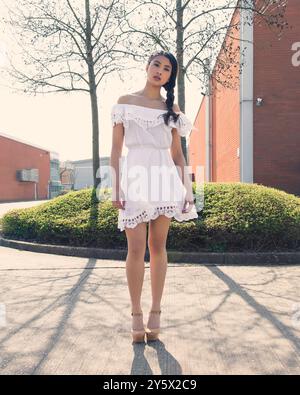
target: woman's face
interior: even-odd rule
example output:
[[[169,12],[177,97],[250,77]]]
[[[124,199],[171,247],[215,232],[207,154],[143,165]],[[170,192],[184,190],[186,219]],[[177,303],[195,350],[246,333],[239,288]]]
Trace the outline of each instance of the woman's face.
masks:
[[[168,81],[171,75],[172,70],[172,66],[171,63],[168,58],[162,55],[160,56],[156,56],[147,67],[146,69],[148,76],[149,81],[153,84],[161,86],[165,85]],[[159,77],[160,79],[155,78],[155,77]]]

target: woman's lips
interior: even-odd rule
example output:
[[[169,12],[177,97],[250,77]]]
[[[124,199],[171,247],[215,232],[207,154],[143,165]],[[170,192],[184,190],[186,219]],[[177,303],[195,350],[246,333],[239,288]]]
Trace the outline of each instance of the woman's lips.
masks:
[[[161,78],[156,76],[152,77],[157,80],[161,80]]]

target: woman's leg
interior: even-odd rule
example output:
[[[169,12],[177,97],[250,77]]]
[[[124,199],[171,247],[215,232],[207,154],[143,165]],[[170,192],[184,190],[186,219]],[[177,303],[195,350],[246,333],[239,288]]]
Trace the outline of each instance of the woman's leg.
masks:
[[[128,251],[126,259],[126,272],[127,280],[131,302],[131,308],[134,313],[142,311],[141,306],[141,296],[144,277],[144,271],[145,267],[144,262],[146,247],[146,237],[147,231],[146,224],[144,221],[133,228],[125,228],[125,231],[127,239]],[[139,330],[143,329],[143,316],[132,316],[132,329]]]
[[[150,272],[151,278],[152,300],[151,310],[160,310],[163,291],[167,268],[167,257],[166,244],[169,227],[171,220],[172,219],[160,214],[160,216],[154,220],[151,220],[149,224],[148,245],[150,256]],[[147,326],[150,328],[154,328],[159,327],[159,314],[150,314]]]

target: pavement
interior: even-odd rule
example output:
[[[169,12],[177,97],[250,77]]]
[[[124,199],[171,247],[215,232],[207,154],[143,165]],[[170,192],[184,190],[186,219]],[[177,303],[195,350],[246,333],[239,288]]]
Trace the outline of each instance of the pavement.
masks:
[[[25,208],[34,206],[39,205],[48,201],[51,201],[49,200],[37,200],[35,201],[28,201],[14,202],[10,202],[0,203],[0,216],[1,218],[4,214],[13,209]]]
[[[132,344],[129,295],[127,286],[125,261],[66,256],[19,250],[1,246],[0,251],[1,288],[0,293],[0,374],[34,375],[51,374],[127,374],[149,375],[174,374],[178,375],[193,374],[258,374],[287,375],[300,373],[300,266],[226,266],[180,263],[169,263],[161,307],[161,333],[159,342]],[[149,264],[146,260],[142,299],[145,323],[150,308],[151,290]]]

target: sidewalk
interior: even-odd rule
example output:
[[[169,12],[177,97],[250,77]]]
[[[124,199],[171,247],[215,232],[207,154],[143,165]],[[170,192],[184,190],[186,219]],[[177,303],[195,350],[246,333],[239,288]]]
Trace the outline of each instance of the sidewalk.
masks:
[[[6,213],[10,210],[15,209],[25,208],[32,207],[42,204],[51,200],[38,200],[34,201],[30,201],[10,202],[0,202],[0,218]]]
[[[45,254],[0,247],[1,294],[0,299],[0,374],[189,374],[300,374],[300,307],[299,266],[245,266],[241,267],[169,263],[162,303],[161,325],[163,330],[159,341],[148,344],[132,344],[130,332],[131,324],[130,307],[125,268],[125,262]],[[142,300],[145,322],[150,307],[151,295],[149,263],[146,263]]]

